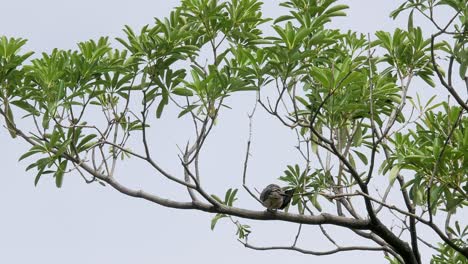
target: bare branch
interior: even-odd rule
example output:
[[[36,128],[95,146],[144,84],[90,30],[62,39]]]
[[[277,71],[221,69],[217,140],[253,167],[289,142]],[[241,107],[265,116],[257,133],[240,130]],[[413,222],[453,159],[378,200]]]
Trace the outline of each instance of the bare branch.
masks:
[[[302,230],[302,224],[299,224],[297,233],[296,235],[292,246],[295,247],[296,245]]]
[[[382,247],[371,247],[359,246],[343,247],[339,247],[335,249],[326,251],[316,251],[303,249],[295,246],[279,246],[263,247],[255,246],[243,241],[239,240],[245,247],[256,250],[288,250],[300,252],[300,253],[305,254],[313,255],[317,256],[330,255],[341,252],[352,251],[357,251],[355,250],[364,251],[389,251],[388,248]]]
[[[187,188],[190,198],[191,196],[192,201],[198,201],[198,199],[193,189],[191,188]],[[185,164],[187,163],[189,158],[188,155],[188,142],[183,156],[183,163]],[[190,183],[190,174],[188,170],[186,169],[184,169],[185,182]],[[199,180],[197,177],[197,182],[199,182]],[[198,174],[197,175],[198,177]]]
[[[444,33],[445,29],[450,25],[452,21],[456,19],[456,18],[459,14],[459,12],[457,12],[452,18],[445,28],[436,33],[431,36],[431,48],[430,46],[431,55],[432,67],[436,73],[441,83],[446,89],[455,99],[459,105],[465,109],[467,112],[468,110],[468,103],[463,101],[463,100],[452,85],[451,84],[451,80],[449,77],[449,83],[446,82],[443,76],[443,75],[439,69],[435,57],[435,52],[434,48],[435,44],[435,39],[439,36]],[[451,65],[450,68],[448,69],[451,69]]]
[[[252,197],[256,200],[261,204],[263,204],[259,198],[251,191],[246,182],[247,170],[249,157],[250,155],[250,149],[252,137],[252,124],[253,116],[255,113],[258,101],[256,100],[254,107],[252,111],[248,116],[249,120],[249,135],[247,144],[246,151],[245,159],[243,169],[243,186],[244,188],[250,195]]]

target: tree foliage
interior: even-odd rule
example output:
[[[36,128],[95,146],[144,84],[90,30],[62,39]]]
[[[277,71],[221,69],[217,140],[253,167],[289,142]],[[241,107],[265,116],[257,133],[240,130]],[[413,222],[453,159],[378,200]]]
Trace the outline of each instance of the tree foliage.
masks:
[[[378,31],[371,35],[331,28],[329,21],[346,14],[348,7],[333,0],[290,0],[280,4],[288,12],[278,18],[266,18],[261,11],[262,2],[255,0],[185,0],[167,16],[136,31],[127,26],[123,29],[127,38],[116,38],[121,48],[113,48],[109,39],[104,37],[79,43],[76,50],[55,50],[31,58],[32,52],[21,51],[27,40],[3,36],[0,40],[0,111],[5,126],[13,138],[20,138],[32,146],[21,158],[30,162],[26,169],[35,171],[35,185],[44,177],[54,177],[57,187],[63,186],[71,173],[81,175],[86,182],[108,185],[127,195],[142,198],[163,206],[204,211],[215,214],[211,224],[212,230],[221,218],[230,218],[237,228],[239,239],[246,247],[265,250],[286,249],[314,255],[324,255],[353,250],[382,251],[390,263],[422,263],[419,247],[423,246],[435,251],[430,263],[467,263],[468,249],[466,220],[451,221],[467,206],[468,188],[468,97],[464,89],[468,90],[468,8],[465,0],[408,0],[391,13],[391,17],[408,15],[408,28],[398,28],[393,32]],[[224,109],[240,107],[226,102],[226,98],[245,92],[257,99],[250,118],[258,111],[264,111],[297,136],[297,149],[303,158],[288,166],[279,180],[297,191],[286,213],[255,211],[235,207],[237,190],[230,186],[223,200],[201,185],[198,161],[205,142],[218,123],[223,121]],[[156,125],[169,106],[178,109],[178,118],[193,119],[195,138],[181,152],[179,157],[183,175],[172,175],[153,158],[151,145],[147,139],[148,130]],[[176,197],[163,197],[124,186],[114,177],[116,164],[129,158],[141,159],[159,175],[187,189],[192,201],[178,202]],[[273,219],[301,224],[293,246],[258,247],[249,243],[247,239],[252,230],[241,218],[263,220]],[[323,252],[298,248],[296,242],[303,225],[317,225],[336,248]],[[322,225],[336,225],[348,229],[376,246],[340,246],[333,241]],[[245,191],[258,200],[246,182],[251,139],[247,143],[242,183]],[[396,235],[383,218],[382,209],[391,212],[402,232]],[[429,20],[433,25],[429,35],[413,22],[415,16]],[[449,21],[437,21],[434,16],[441,8],[450,9],[452,16]],[[424,97],[424,88],[450,93],[449,100],[442,96]],[[437,246],[431,245],[419,231],[421,226],[429,227],[431,240],[440,241]],[[140,141],[138,146],[128,144],[130,136]],[[376,180],[381,174],[389,178],[386,184]],[[20,126],[25,122],[32,124],[30,132]],[[399,192],[398,197],[389,196],[391,188]],[[445,225],[440,226],[435,218],[445,219]],[[369,188],[378,184],[378,192]],[[132,150],[140,147],[144,150],[140,152]]]

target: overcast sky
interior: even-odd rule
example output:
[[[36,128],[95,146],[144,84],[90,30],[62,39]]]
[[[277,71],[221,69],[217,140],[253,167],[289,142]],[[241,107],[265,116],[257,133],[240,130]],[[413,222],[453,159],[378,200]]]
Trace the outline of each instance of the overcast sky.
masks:
[[[104,188],[97,184],[87,185],[78,177],[66,177],[63,189],[56,189],[52,178],[44,177],[38,186],[34,188],[34,172],[24,172],[27,162],[18,162],[18,157],[29,148],[22,140],[9,138],[6,129],[1,129],[0,137],[0,263],[18,264],[23,263],[73,264],[96,263],[180,263],[188,261],[210,263],[343,263],[359,261],[363,263],[386,263],[379,253],[345,253],[321,258],[284,251],[273,251],[265,252],[246,249],[236,240],[234,227],[226,221],[219,223],[214,232],[210,230],[211,215],[195,211],[182,211],[165,208],[137,199],[127,197],[108,187]],[[56,1],[52,0],[21,0],[11,1],[1,0],[0,35],[25,38],[29,40],[25,49],[37,52],[48,52],[54,48],[75,49],[77,42],[104,36],[115,37],[123,36],[121,29],[128,24],[137,31],[140,26],[153,23],[153,17],[165,17],[179,1],[107,0]],[[206,180],[209,192],[221,194],[231,186],[239,185],[248,121],[246,117],[247,108],[227,112],[217,127],[207,146],[203,170],[210,178]],[[291,131],[283,129],[271,118],[257,117],[254,124],[254,139],[252,163],[249,173],[252,185],[260,189],[268,183],[274,182],[288,164],[297,162],[298,157],[293,148],[294,136]],[[392,21],[387,15],[402,1],[374,0],[342,1],[350,5],[349,16],[335,20],[334,25],[344,29],[351,29],[365,33],[372,33],[378,30],[392,31],[396,26],[407,27],[404,20]],[[164,129],[153,135],[153,140],[160,150],[156,155],[167,168],[177,170],[178,164],[176,144],[184,144],[186,128],[168,112],[168,118],[162,120]],[[274,222],[264,223],[244,221],[256,227],[253,241],[261,245],[288,245],[294,239],[295,225]],[[129,163],[119,168],[120,177],[131,184],[168,195],[181,189],[156,183],[148,170],[141,170],[137,163]],[[331,248],[312,226],[305,231],[301,247],[312,249],[322,249]],[[268,16],[278,15],[277,1],[267,1],[263,12]],[[330,228],[338,238],[344,238],[348,233],[342,229]],[[253,103],[253,97],[247,95],[245,105]],[[128,181],[129,177],[142,181]],[[248,200],[247,196],[241,193],[241,198]]]

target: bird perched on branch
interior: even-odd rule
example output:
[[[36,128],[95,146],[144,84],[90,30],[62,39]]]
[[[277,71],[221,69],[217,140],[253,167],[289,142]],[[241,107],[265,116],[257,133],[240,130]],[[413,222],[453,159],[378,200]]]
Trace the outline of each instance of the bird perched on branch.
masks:
[[[278,209],[284,209],[290,202],[294,193],[295,189],[284,190],[279,186],[275,184],[270,184],[261,192],[260,199],[265,207],[266,207],[268,211],[275,211]]]

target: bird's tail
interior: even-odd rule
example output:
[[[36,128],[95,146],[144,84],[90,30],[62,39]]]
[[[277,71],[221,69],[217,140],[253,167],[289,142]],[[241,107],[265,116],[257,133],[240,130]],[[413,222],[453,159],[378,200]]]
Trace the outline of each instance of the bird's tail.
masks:
[[[285,191],[283,196],[284,196],[282,205],[281,206],[279,209],[283,209],[288,206],[290,202],[295,191],[295,189],[290,189]]]

